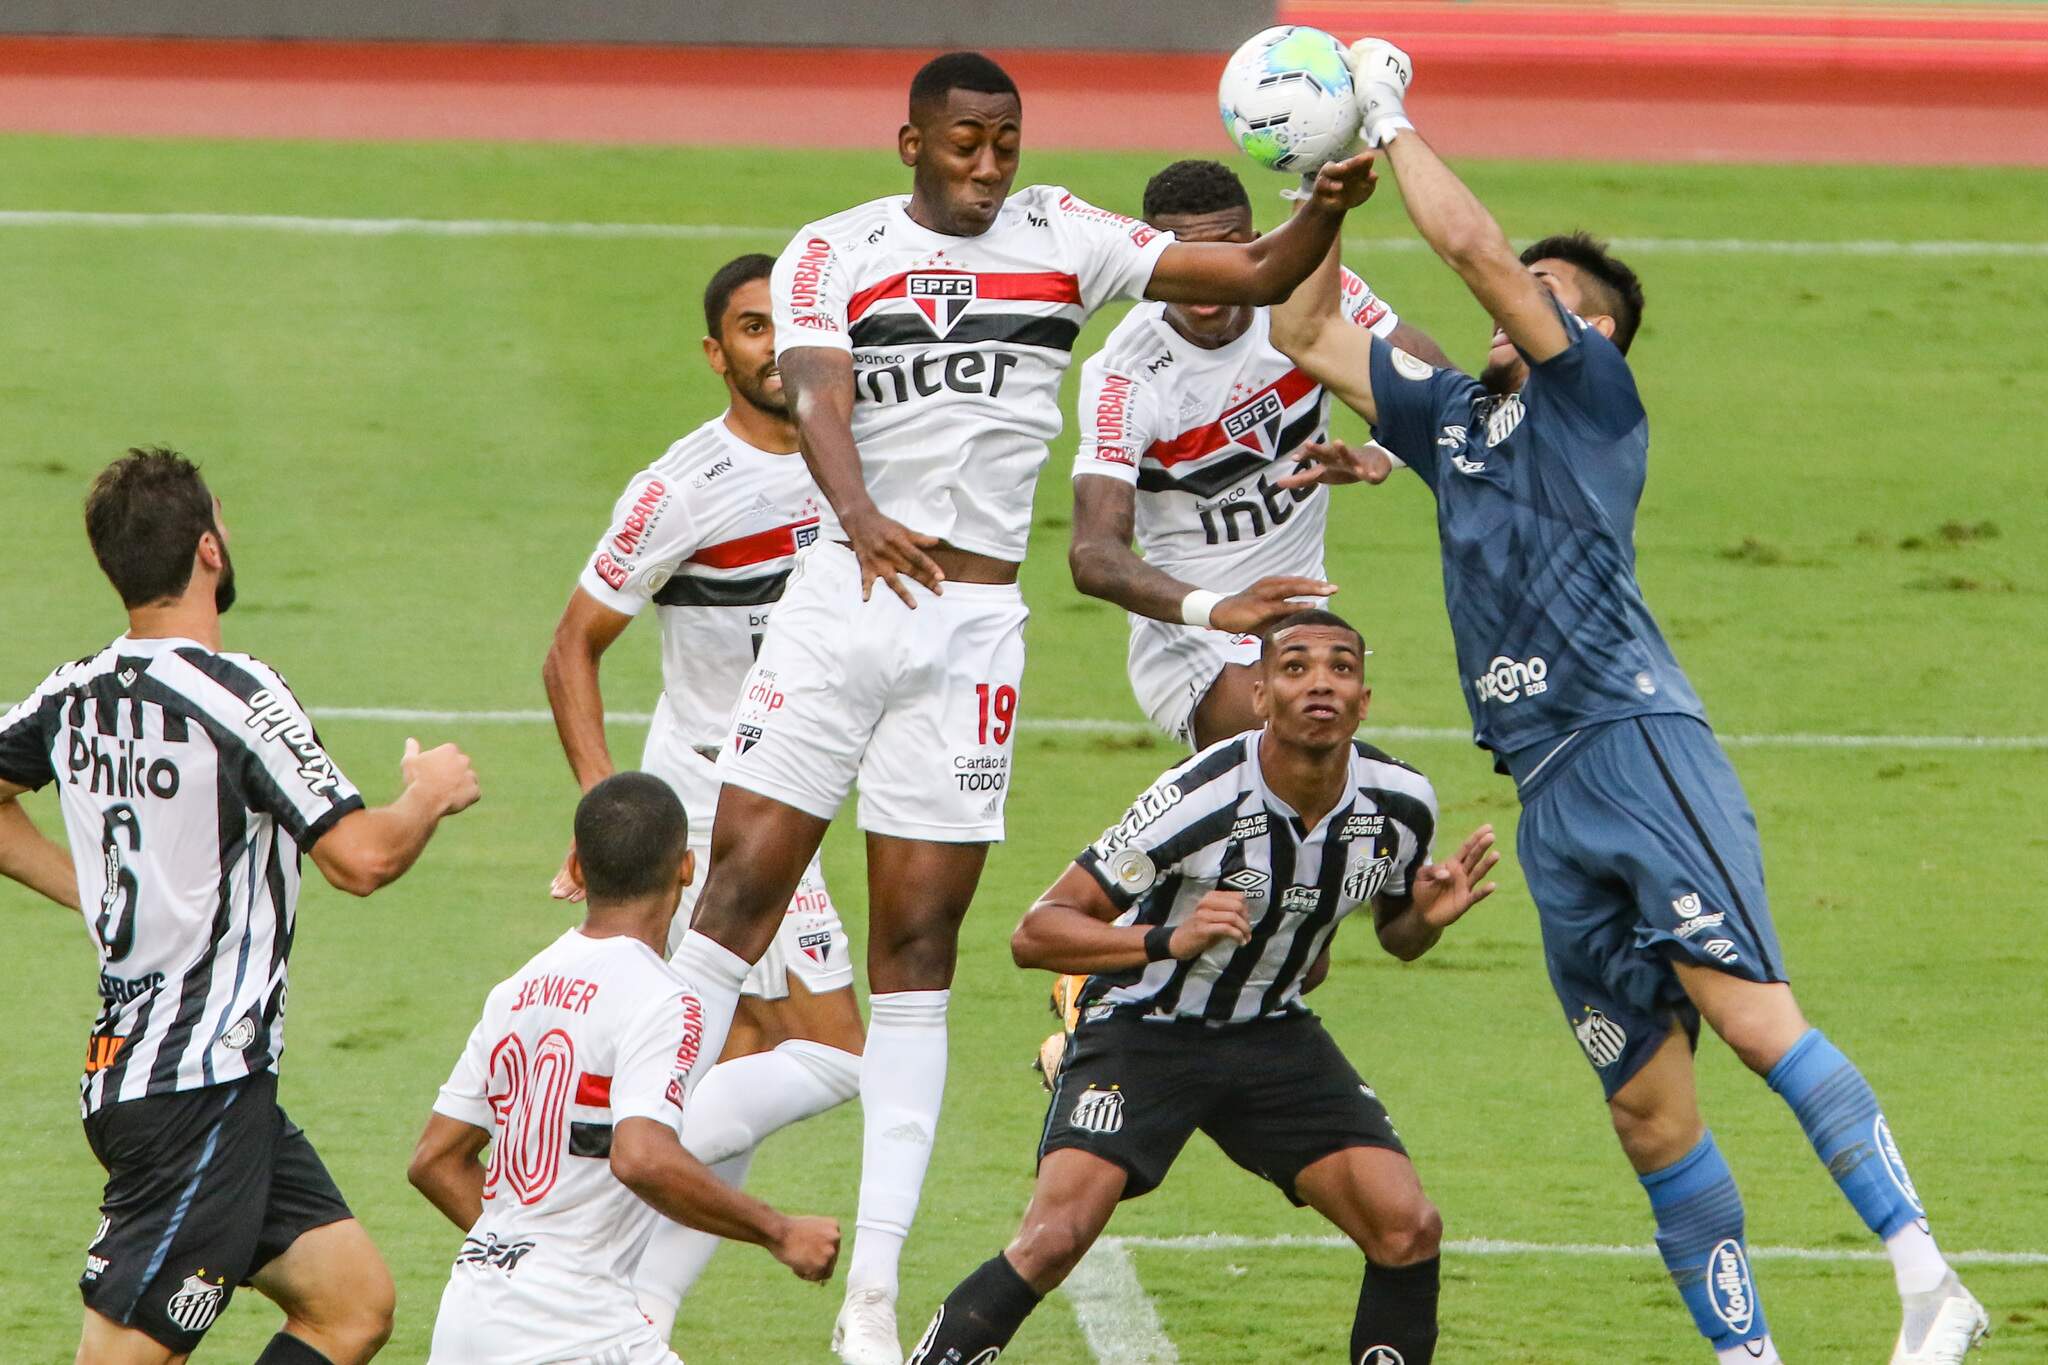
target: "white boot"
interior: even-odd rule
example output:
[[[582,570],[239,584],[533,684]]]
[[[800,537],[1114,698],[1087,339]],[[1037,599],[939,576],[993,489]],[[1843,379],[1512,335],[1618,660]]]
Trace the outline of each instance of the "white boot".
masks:
[[[845,1299],[833,1329],[832,1348],[845,1365],[903,1365],[903,1355],[898,1337],[894,1298],[882,1288],[851,1291]]]
[[[1967,1353],[1987,1335],[1991,1324],[1985,1309],[1964,1287],[1952,1270],[1939,1287],[1929,1292],[1904,1296],[1904,1320],[1890,1365],[1960,1365]]]

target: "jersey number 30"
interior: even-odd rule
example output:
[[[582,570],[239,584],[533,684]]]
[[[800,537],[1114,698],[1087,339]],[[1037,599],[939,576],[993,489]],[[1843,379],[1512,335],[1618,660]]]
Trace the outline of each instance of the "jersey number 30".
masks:
[[[574,1045],[565,1031],[554,1029],[543,1035],[530,1058],[518,1034],[509,1034],[500,1041],[491,1055],[486,1096],[496,1118],[496,1135],[483,1187],[488,1198],[503,1179],[522,1204],[532,1205],[545,1196],[556,1182],[564,1152],[567,1109],[575,1078]]]

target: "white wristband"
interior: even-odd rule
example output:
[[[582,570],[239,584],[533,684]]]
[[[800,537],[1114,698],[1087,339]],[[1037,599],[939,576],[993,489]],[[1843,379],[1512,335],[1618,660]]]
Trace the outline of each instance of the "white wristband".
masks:
[[[1188,625],[1201,628],[1211,628],[1211,613],[1215,605],[1225,598],[1225,594],[1208,590],[1197,589],[1190,592],[1184,597],[1181,606],[1183,621]]]

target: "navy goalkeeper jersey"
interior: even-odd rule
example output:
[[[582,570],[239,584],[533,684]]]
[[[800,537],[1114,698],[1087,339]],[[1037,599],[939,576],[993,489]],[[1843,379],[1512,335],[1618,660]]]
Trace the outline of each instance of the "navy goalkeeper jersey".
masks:
[[[1648,423],[1631,372],[1613,342],[1559,307],[1571,343],[1563,353],[1536,365],[1519,394],[1495,396],[1461,371],[1433,367],[1377,338],[1372,340],[1371,386],[1378,419],[1373,435],[1419,474],[1436,498],[1446,601],[1476,743],[1503,757],[1590,724],[1649,713],[1681,713],[1705,719],[1703,708],[1646,606],[1635,575],[1634,527],[1647,469]]]

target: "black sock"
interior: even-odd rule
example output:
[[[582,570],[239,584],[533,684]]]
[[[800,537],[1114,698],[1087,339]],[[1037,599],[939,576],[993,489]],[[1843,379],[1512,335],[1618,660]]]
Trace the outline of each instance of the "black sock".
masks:
[[[996,1356],[983,1356],[984,1351],[1006,1347],[1027,1316],[1035,1309],[1041,1298],[1000,1253],[969,1274],[942,1303],[919,1345],[914,1349],[905,1365],[984,1365]]]
[[[280,1332],[275,1335],[256,1359],[255,1365],[333,1365],[328,1357],[302,1340],[285,1332]]]
[[[1386,1267],[1367,1262],[1351,1336],[1350,1359],[1354,1365],[1430,1365],[1438,1336],[1439,1256],[1404,1267]]]

